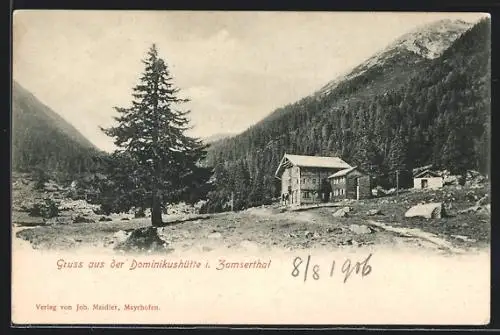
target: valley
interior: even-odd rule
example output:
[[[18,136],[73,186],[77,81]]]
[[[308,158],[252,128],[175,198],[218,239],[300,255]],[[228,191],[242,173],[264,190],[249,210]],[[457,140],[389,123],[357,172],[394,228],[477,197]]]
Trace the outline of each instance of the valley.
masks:
[[[183,136],[181,130],[188,122],[180,112],[168,110],[165,118],[157,117],[155,126],[150,121],[150,109],[121,108],[123,124],[107,132],[127,144],[128,154],[140,152],[137,156],[105,153],[93,145],[71,125],[16,82],[13,87],[13,132],[12,221],[14,242],[33,249],[50,250],[94,248],[111,252],[167,252],[171,250],[195,250],[206,252],[219,248],[235,250],[369,248],[383,246],[427,249],[442,252],[456,252],[488,248],[490,238],[489,171],[490,102],[488,86],[490,75],[489,21],[485,19],[475,24],[459,21],[441,20],[405,34],[344,75],[340,76],[310,95],[273,111],[267,117],[240,134],[231,133],[231,129],[221,129],[200,141]],[[368,199],[333,202],[327,206],[283,207],[278,200],[282,195],[275,171],[284,153],[309,156],[341,157],[370,176],[372,191],[398,188],[399,194],[379,193]],[[412,170],[423,165],[449,171],[458,178],[473,172],[481,177],[481,183],[454,183],[435,190],[413,190]],[[437,203],[443,214],[432,218],[412,218],[405,216],[411,207]],[[170,197],[162,204],[156,204],[155,216],[163,221],[163,227],[153,227],[150,206],[159,190]],[[169,134],[170,148],[158,136],[174,122],[181,128]],[[151,64],[158,61],[154,44],[148,53]],[[158,157],[153,145],[158,146],[168,158]],[[145,135],[137,136],[139,123]],[[178,175],[164,166],[177,168]],[[136,90],[146,90],[146,86],[138,85]],[[183,150],[192,150],[191,154],[182,154]],[[192,161],[184,166],[187,157]],[[135,100],[135,106],[144,106]]]
[[[329,250],[366,248],[376,250],[382,247],[425,250],[441,253],[472,252],[489,248],[490,232],[490,217],[489,206],[468,211],[464,210],[475,206],[479,199],[488,194],[489,183],[464,186],[451,185],[439,190],[417,190],[403,191],[398,195],[392,195],[360,201],[346,201],[325,206],[311,206],[307,208],[286,209],[277,204],[251,208],[242,211],[211,214],[202,214],[172,211],[170,215],[164,215],[165,226],[153,230],[152,236],[158,235],[163,246],[154,250],[149,242],[136,239],[137,247],[132,252],[167,253],[172,251],[183,252],[210,252],[216,250],[230,250],[252,252],[280,249],[288,250],[319,249]],[[121,252],[117,246],[127,240],[134,230],[150,231],[150,218],[136,218],[130,213],[113,214],[109,217],[96,214],[91,205],[81,201],[80,206],[64,211],[55,221],[31,217],[14,202],[12,224],[14,243],[29,249],[46,250],[90,250],[112,254]],[[406,218],[405,213],[412,205],[437,201],[445,203],[446,215],[439,218]],[[32,184],[19,182],[16,194],[22,195],[25,205],[28,194],[32,196],[38,192],[31,188]],[[60,207],[71,205],[71,200],[55,195],[58,191],[51,188],[38,195],[40,199],[52,197],[61,200]],[[348,207],[348,214],[342,217],[336,216],[335,212]],[[84,222],[74,222],[74,217],[85,217]],[[109,221],[100,220],[103,216]]]

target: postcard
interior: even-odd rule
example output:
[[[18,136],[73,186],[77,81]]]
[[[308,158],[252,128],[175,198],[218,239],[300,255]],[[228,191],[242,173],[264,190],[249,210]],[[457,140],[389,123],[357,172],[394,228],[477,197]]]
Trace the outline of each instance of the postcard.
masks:
[[[36,325],[381,325],[486,325],[490,319],[490,141],[491,21],[488,13],[146,11],[19,10],[13,16],[12,151],[12,325]]]

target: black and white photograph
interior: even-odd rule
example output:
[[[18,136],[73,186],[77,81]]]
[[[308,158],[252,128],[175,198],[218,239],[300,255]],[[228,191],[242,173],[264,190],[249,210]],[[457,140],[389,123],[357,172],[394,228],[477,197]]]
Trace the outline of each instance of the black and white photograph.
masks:
[[[490,186],[491,20],[487,13],[405,12],[293,12],[18,10],[13,15],[11,141],[13,292],[13,313],[19,323],[313,323],[489,323]],[[372,307],[368,313],[350,313],[359,309],[363,295]],[[299,308],[288,303],[292,291],[305,305]],[[170,284],[185,287],[178,297]],[[73,292],[78,283],[96,283]],[[130,291],[129,302],[122,294]]]

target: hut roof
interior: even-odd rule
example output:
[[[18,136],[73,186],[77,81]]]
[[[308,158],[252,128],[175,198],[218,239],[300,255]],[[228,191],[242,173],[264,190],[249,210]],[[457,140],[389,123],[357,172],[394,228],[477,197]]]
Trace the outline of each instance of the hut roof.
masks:
[[[344,169],[352,167],[340,158],[338,157],[313,156],[297,155],[285,154],[282,159],[275,173],[276,177],[279,177],[282,169],[292,166],[306,167],[327,168],[335,168]]]

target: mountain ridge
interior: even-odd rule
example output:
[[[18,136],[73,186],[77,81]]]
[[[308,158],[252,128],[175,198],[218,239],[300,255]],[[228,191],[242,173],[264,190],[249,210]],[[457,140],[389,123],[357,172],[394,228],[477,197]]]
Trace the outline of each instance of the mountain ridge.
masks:
[[[43,114],[39,114],[44,116],[46,121],[56,122],[61,130],[68,136],[77,141],[84,146],[98,150],[96,146],[82,134],[71,123],[62,116],[53,110],[32,93],[21,85],[17,80],[13,80],[12,89],[12,97],[13,103],[18,97],[22,96],[26,104],[27,100],[32,102],[36,101],[35,103],[41,106]],[[22,112],[26,112],[26,109],[21,109]],[[20,103],[17,100],[16,103]]]
[[[12,87],[12,170],[31,172],[41,170],[47,173],[59,176],[63,178],[76,175],[93,169],[105,153],[93,144],[72,125],[19,83],[14,80]]]
[[[426,59],[434,59],[440,55],[458,38],[467,30],[471,28],[474,24],[459,20],[444,19],[422,25],[404,34],[371,56],[360,64],[349,70],[328,83],[313,94],[314,96],[327,94],[337,87],[340,82],[353,79],[364,73],[367,69],[377,65],[384,66],[384,61],[390,59],[390,55],[398,51],[402,52],[407,51],[412,53],[418,57],[422,57],[422,61]],[[439,43],[432,43],[437,41]]]

